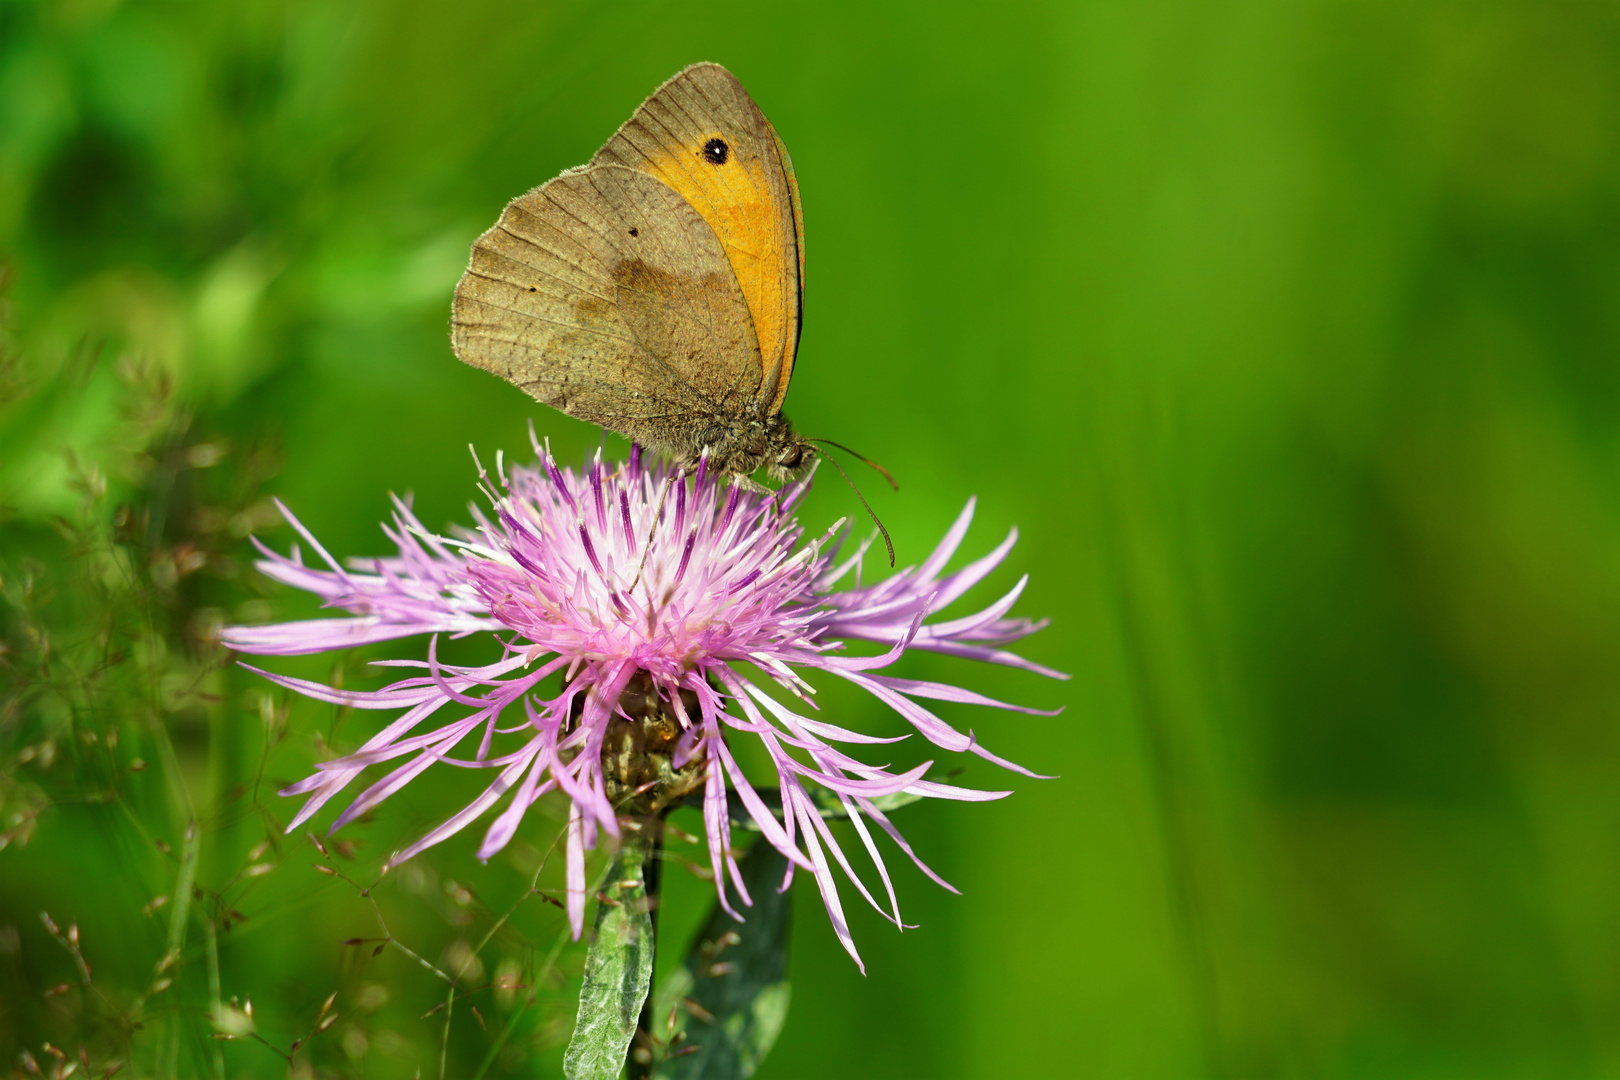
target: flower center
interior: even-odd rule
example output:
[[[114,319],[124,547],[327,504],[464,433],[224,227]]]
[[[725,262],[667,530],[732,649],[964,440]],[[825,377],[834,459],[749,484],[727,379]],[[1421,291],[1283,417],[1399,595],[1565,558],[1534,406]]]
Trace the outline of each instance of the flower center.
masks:
[[[677,769],[676,757],[683,730],[673,705],[661,696],[651,676],[646,671],[636,670],[620,695],[619,704],[626,716],[613,715],[604,739],[601,758],[605,790],[612,803],[633,814],[648,815],[659,813],[701,786],[705,772],[703,755],[686,755],[691,759]],[[680,689],[681,706],[689,718],[697,715],[698,703],[694,693]]]

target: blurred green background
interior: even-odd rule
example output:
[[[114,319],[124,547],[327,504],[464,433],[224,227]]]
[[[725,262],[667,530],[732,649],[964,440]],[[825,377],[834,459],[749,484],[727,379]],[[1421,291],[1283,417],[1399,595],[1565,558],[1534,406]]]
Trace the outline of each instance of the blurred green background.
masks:
[[[788,411],[802,430],[846,440],[895,471],[901,494],[866,483],[906,562],[918,560],[972,493],[982,500],[967,556],[1018,524],[1023,540],[979,598],[1032,574],[1020,612],[1054,619],[1022,651],[1074,681],[909,657],[905,670],[1065,713],[1056,719],[955,711],[992,748],[1059,780],[1033,781],[970,765],[963,782],[1016,789],[1004,802],[909,807],[898,824],[962,897],[899,867],[904,935],[848,897],[869,975],[856,973],[801,879],[789,1024],[760,1077],[1620,1077],[1620,15],[1612,4],[1444,3],[865,4],[157,3],[0,1],[0,239],[7,335],[0,375],[0,565],[5,595],[0,717],[0,1061],[52,1063],[43,1041],[140,1076],[279,1076],[290,1067],[263,1045],[210,1040],[209,1003],[252,996],[261,1033],[283,1050],[317,1023],[327,994],[340,1018],[295,1057],[294,1075],[411,1077],[556,1075],[577,953],[544,970],[561,914],[531,900],[476,955],[484,980],[539,977],[538,992],[481,989],[427,1018],[445,986],[402,953],[340,943],[382,933],[359,889],[323,874],[274,789],[379,721],[285,699],[208,648],[211,626],[308,614],[308,603],[247,573],[247,531],[289,544],[264,498],[278,494],[340,555],[381,553],[387,491],[411,491],[431,528],[463,520],[475,477],[466,446],[524,456],[530,417],[566,461],[586,455],[599,437],[451,357],[446,311],[469,244],[512,196],[588,158],[650,90],[689,61],[718,59],[740,76],[792,149],[807,217],[807,319]],[[509,857],[476,863],[476,830],[416,862],[373,895],[396,938],[436,965],[456,966],[516,901],[558,824],[537,813]],[[452,782],[411,791],[342,833],[337,865],[364,885],[388,851],[467,797]],[[706,883],[672,873],[665,923],[678,936],[702,918]],[[827,687],[830,719],[897,731],[878,705]],[[272,663],[277,670],[360,681],[366,656]],[[804,513],[814,529],[859,507],[824,481]],[[86,986],[68,946],[70,922],[95,976]]]

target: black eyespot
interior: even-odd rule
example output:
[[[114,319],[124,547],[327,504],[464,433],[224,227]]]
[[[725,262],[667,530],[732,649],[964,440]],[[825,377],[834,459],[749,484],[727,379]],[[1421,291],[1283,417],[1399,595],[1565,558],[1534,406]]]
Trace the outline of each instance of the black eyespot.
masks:
[[[730,149],[727,143],[719,138],[712,138],[703,145],[701,152],[708,161],[716,165],[722,165],[726,163],[729,157]]]
[[[639,232],[637,228],[631,227],[628,231],[630,236],[635,237],[639,236]]]
[[[537,291],[537,286],[529,286],[528,291],[532,293]]]

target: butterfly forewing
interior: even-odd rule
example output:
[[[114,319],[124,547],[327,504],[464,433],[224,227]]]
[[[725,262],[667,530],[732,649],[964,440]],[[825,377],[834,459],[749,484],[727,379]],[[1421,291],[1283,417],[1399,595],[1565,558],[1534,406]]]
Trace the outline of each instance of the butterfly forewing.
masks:
[[[619,164],[658,178],[693,206],[717,235],[747,305],[759,347],[761,367],[756,396],[749,404],[747,414],[763,418],[779,412],[796,354],[801,313],[802,219],[790,164],[774,130],[737,80],[718,64],[697,64],[682,71],[657,90],[593,159],[592,165]]]
[[[505,378],[548,405],[658,447],[684,452],[678,419],[741,412],[761,395],[762,364],[746,301],[719,240],[694,207],[664,183],[643,172],[609,165],[572,171],[509,203],[497,224],[474,244],[471,263],[455,290],[451,341],[460,359]]]

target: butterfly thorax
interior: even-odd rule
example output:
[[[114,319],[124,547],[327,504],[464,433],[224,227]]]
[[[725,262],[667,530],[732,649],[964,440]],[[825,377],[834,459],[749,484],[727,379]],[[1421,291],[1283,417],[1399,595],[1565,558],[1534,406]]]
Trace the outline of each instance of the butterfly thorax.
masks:
[[[715,417],[713,423],[693,431],[680,445],[668,447],[677,464],[689,468],[695,468],[699,458],[707,450],[710,470],[734,477],[746,477],[763,467],[774,481],[788,480],[803,466],[814,451],[796,431],[787,417],[777,414],[764,419]]]

